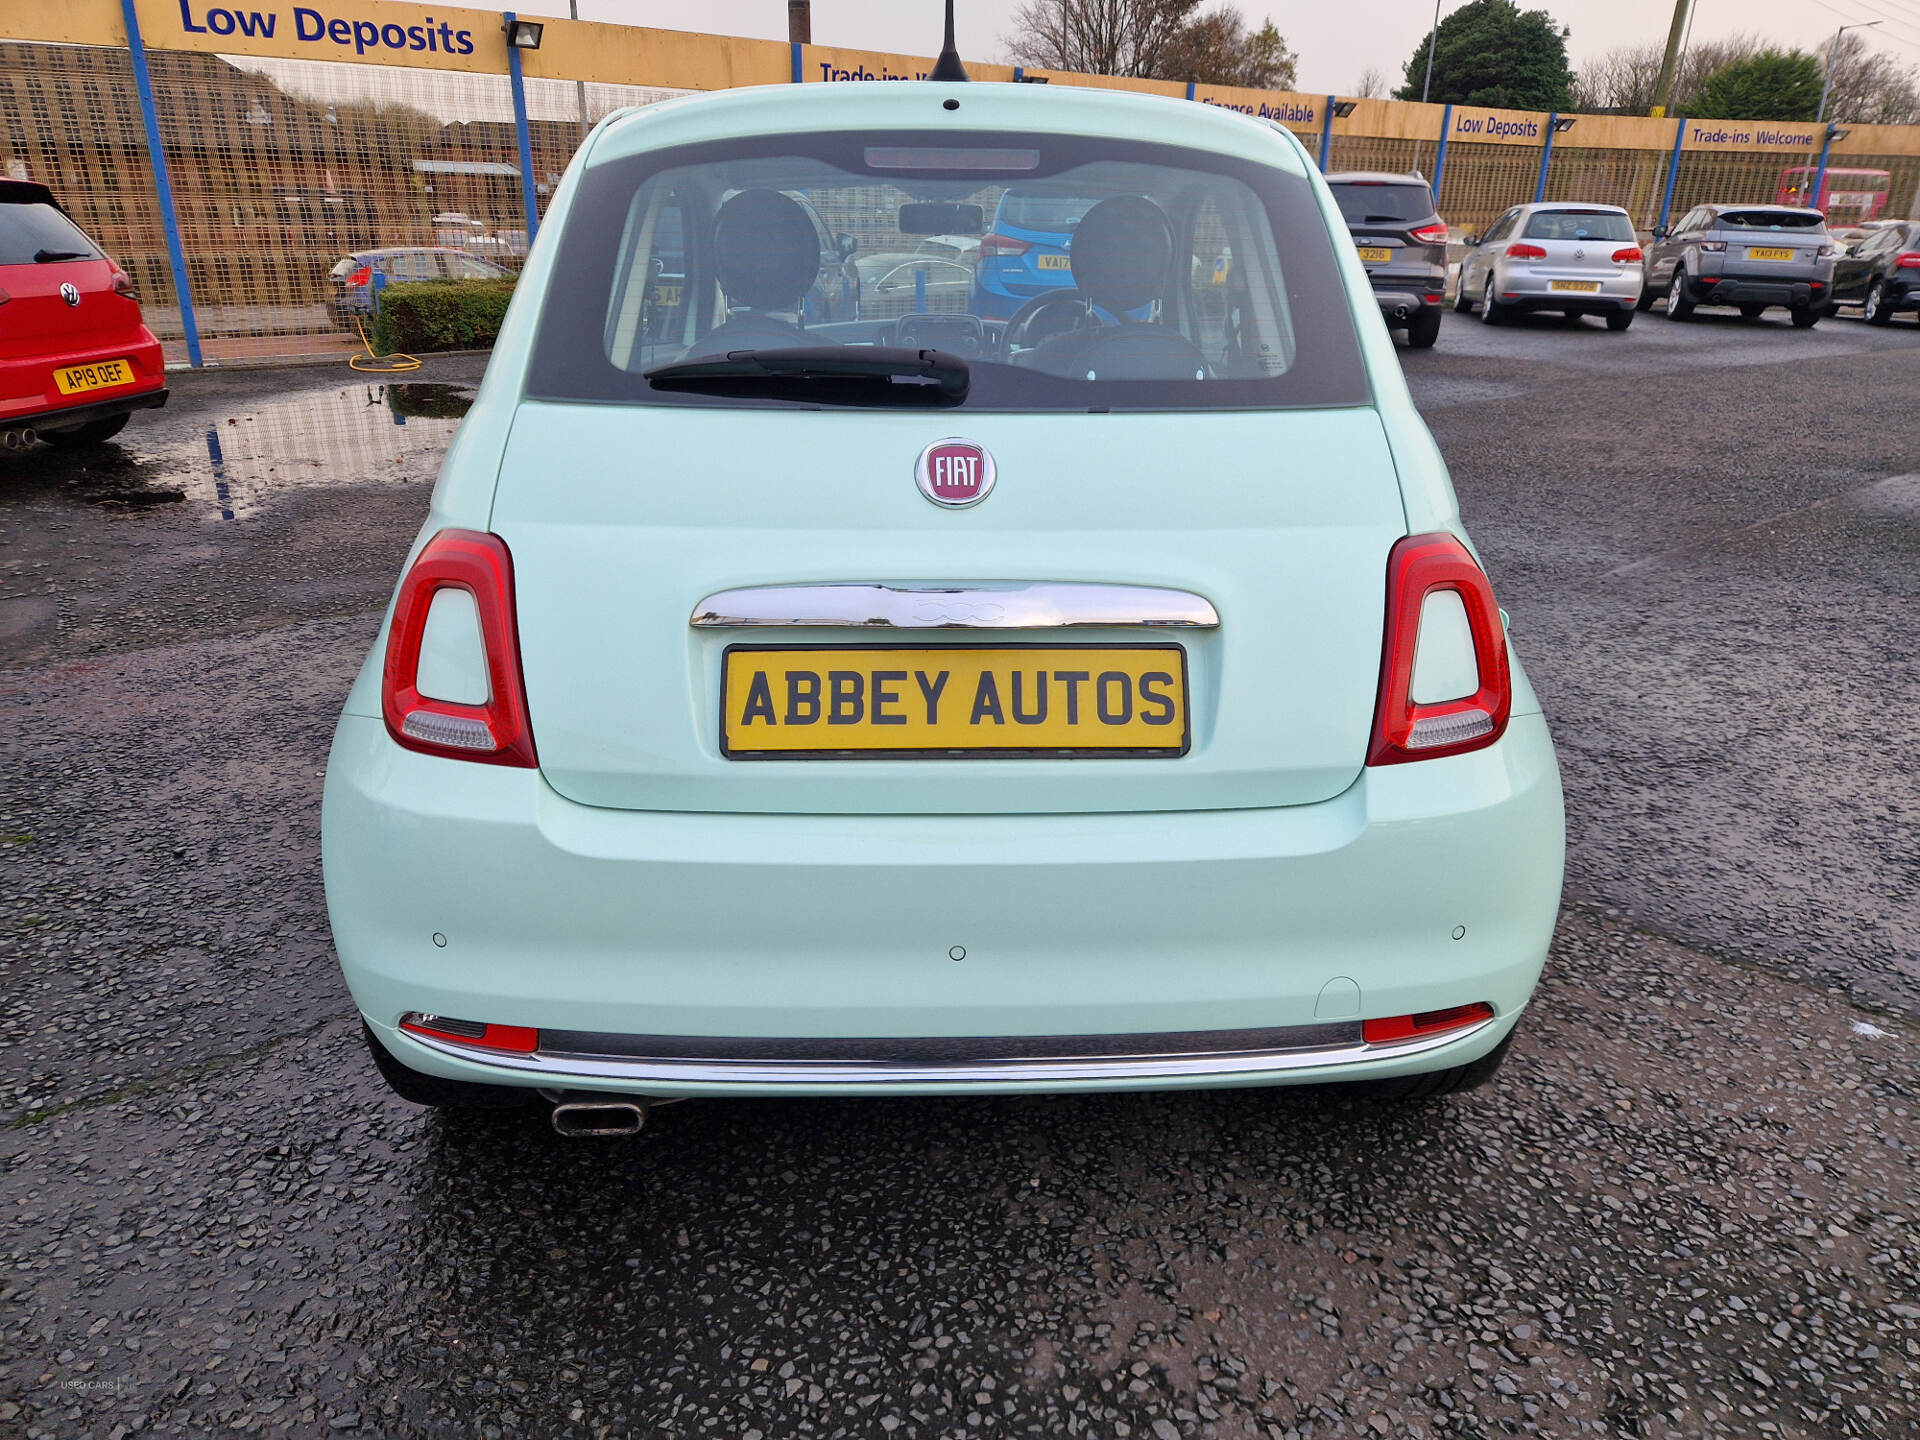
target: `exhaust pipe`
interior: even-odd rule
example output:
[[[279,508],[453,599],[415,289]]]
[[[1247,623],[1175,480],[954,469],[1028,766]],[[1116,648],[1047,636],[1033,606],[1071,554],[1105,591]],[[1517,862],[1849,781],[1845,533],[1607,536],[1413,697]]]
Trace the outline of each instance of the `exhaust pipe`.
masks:
[[[31,427],[17,427],[0,431],[0,442],[7,450],[24,450],[33,446],[37,438],[36,432]]]
[[[551,1113],[551,1124],[558,1134],[571,1137],[629,1136],[640,1133],[645,1124],[648,1106],[638,1102],[609,1099],[557,1102]]]
[[[1400,305],[1393,311],[1393,318],[1398,321],[1404,321],[1408,319],[1409,315],[1408,307],[1404,305]]]

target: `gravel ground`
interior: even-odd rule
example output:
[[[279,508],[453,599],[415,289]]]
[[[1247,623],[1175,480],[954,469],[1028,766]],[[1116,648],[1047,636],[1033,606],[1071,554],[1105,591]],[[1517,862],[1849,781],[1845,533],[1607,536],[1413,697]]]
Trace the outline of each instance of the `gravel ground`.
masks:
[[[437,1120],[388,1096],[366,1064],[329,949],[317,860],[319,774],[334,716],[420,515],[456,394],[382,390],[323,370],[199,375],[96,460],[0,458],[2,673],[0,1109],[0,1435],[212,1434],[883,1436],[1874,1436],[1920,1431],[1919,1009],[1912,748],[1920,442],[1887,419],[1911,393],[1917,327],[1672,325],[1645,316],[1625,337],[1539,322],[1496,333],[1450,318],[1437,351],[1405,356],[1557,731],[1573,828],[1568,905],[1538,1000],[1496,1085],[1450,1102],[1392,1110],[1307,1091],[962,1101],[696,1103],[663,1109],[633,1143],[569,1143],[528,1122]],[[479,373],[462,359],[417,378],[456,387]]]

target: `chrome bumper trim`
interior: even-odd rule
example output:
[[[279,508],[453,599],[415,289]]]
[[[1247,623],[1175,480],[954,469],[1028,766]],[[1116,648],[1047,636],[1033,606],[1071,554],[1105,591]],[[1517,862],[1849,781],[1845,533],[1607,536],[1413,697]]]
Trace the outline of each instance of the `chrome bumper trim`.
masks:
[[[758,1085],[956,1085],[1075,1080],[1085,1081],[1244,1076],[1344,1066],[1427,1053],[1469,1038],[1496,1023],[1491,1019],[1436,1035],[1401,1042],[1370,1044],[1360,1041],[1263,1049],[954,1060],[948,1061],[752,1058],[700,1056],[614,1056],[543,1050],[525,1054],[490,1051],[408,1031],[403,1038],[446,1057],[514,1073],[556,1080],[614,1081],[639,1088],[649,1084]],[[1109,1037],[1137,1041],[1166,1037]]]
[[[1174,589],[1076,582],[984,582],[952,585],[859,583],[792,584],[734,589],[708,595],[695,606],[688,623],[695,628],[774,628],[949,629],[988,630],[1090,627],[1216,629],[1220,618],[1211,603],[1198,595]]]

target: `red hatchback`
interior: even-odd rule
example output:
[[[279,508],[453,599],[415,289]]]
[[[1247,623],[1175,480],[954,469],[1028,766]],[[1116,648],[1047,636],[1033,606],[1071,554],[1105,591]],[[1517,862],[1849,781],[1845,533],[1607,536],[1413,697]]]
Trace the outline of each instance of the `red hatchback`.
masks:
[[[164,405],[167,395],[161,347],[145,324],[131,279],[72,222],[43,184],[0,179],[0,440],[9,448],[23,448],[37,437],[59,446],[97,444],[120,432],[132,410]]]

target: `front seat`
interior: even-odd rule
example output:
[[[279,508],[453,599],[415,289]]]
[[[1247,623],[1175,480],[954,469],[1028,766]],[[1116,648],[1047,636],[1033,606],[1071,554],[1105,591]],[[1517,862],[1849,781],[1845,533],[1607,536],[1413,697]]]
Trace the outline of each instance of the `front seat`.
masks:
[[[1125,315],[1163,298],[1173,269],[1174,247],[1171,227],[1159,205],[1144,196],[1115,196],[1090,207],[1074,231],[1070,249],[1070,263],[1076,289],[1098,307],[1121,318],[1118,324],[1054,336],[1037,346],[1030,362],[1034,368],[1065,377],[1110,380],[1168,380],[1205,378],[1209,371],[1204,353],[1177,330],[1161,324],[1130,321]]]
[[[812,338],[798,325],[772,312],[800,312],[806,292],[814,284],[822,262],[818,232],[799,202],[772,189],[744,190],[722,203],[714,219],[712,241],[715,274],[724,293],[729,312],[727,320],[694,344],[682,359],[709,357],[739,350],[835,343]]]

